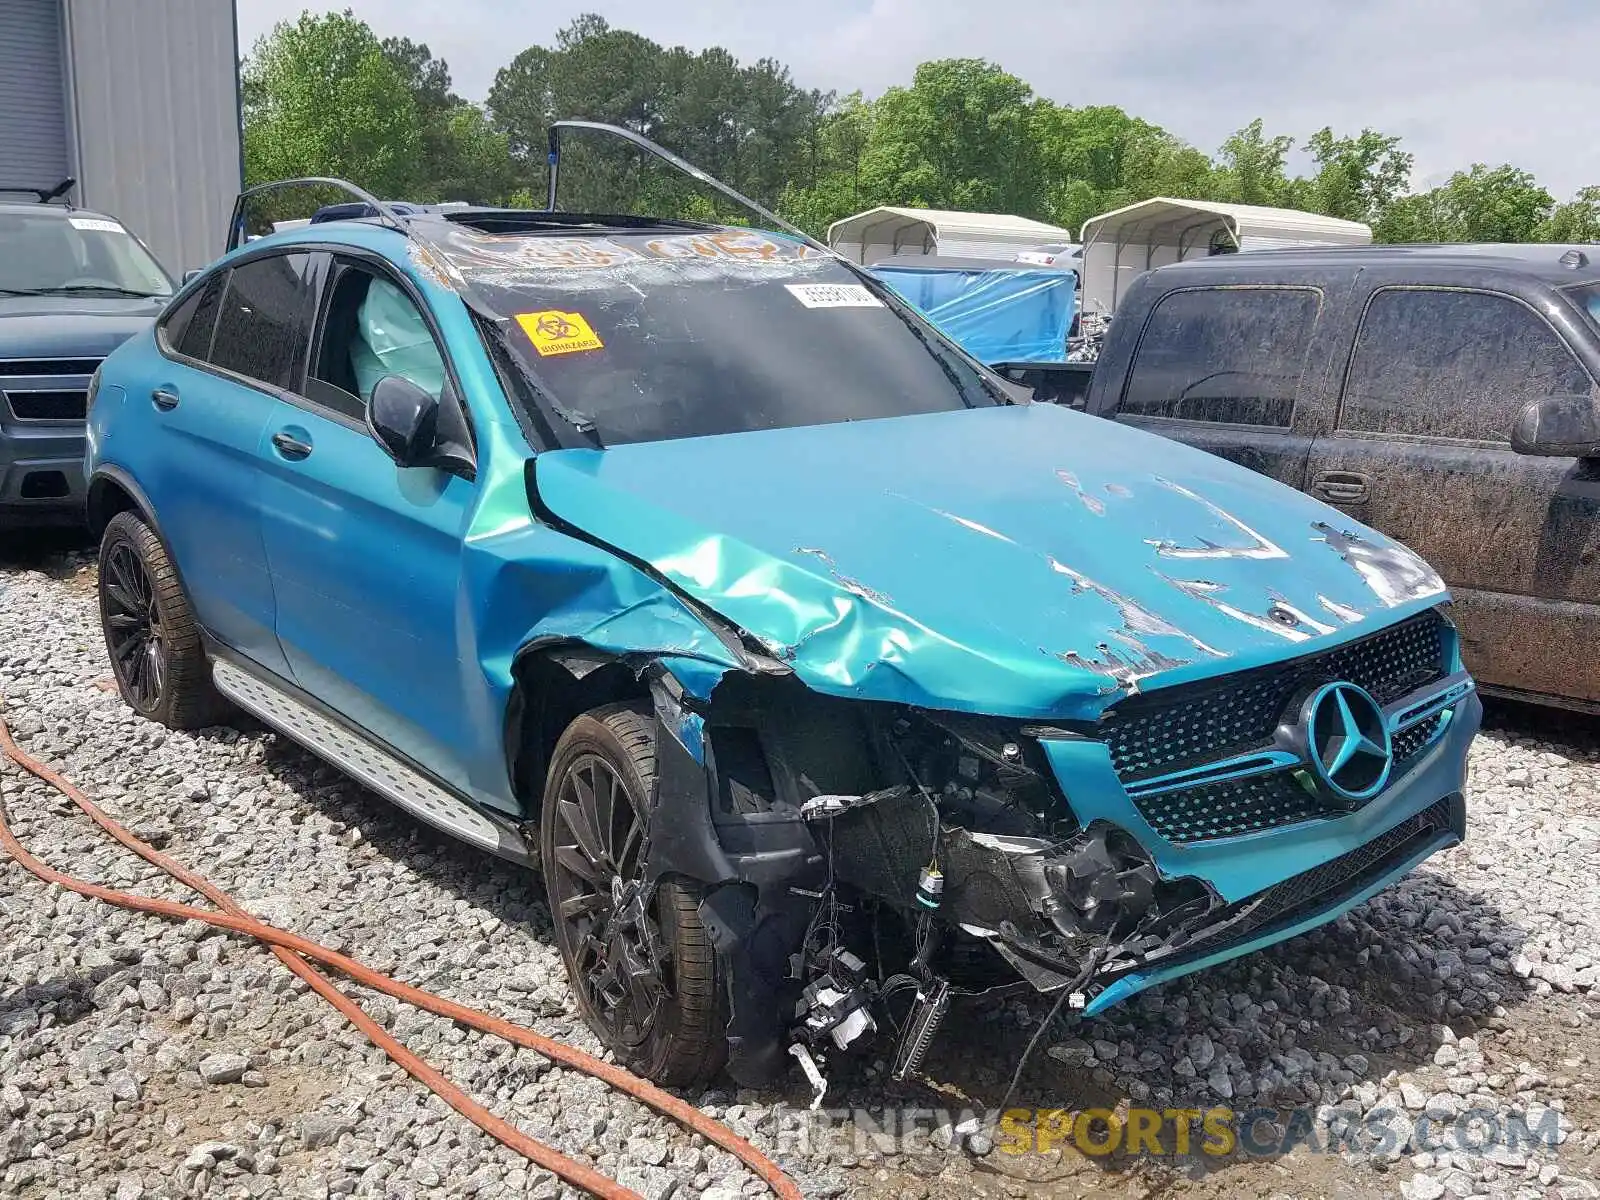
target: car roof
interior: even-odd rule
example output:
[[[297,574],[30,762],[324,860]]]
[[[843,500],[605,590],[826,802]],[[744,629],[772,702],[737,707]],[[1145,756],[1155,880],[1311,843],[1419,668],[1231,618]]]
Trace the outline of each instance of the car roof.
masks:
[[[1254,269],[1267,273],[1279,268],[1290,269],[1428,266],[1469,269],[1477,272],[1496,271],[1534,277],[1556,286],[1600,281],[1600,244],[1546,243],[1466,243],[1458,244],[1378,244],[1362,246],[1310,247],[1254,250],[1185,261],[1158,268],[1164,276],[1187,271]]]
[[[470,231],[494,234],[524,234],[531,238],[608,238],[623,234],[650,233],[659,236],[708,234],[757,235],[788,241],[790,235],[759,228],[608,214],[601,215],[475,206],[443,207],[404,215],[405,228],[397,228],[382,217],[355,216],[305,224],[253,238],[209,265],[207,271],[238,256],[277,247],[317,245],[333,248],[344,246],[363,248],[396,259],[406,256],[408,244],[437,249]]]
[[[0,213],[18,213],[31,215],[46,214],[54,214],[63,218],[74,216],[101,219],[121,223],[117,218],[95,210],[60,204],[10,200],[4,199],[5,193],[0,192]]]

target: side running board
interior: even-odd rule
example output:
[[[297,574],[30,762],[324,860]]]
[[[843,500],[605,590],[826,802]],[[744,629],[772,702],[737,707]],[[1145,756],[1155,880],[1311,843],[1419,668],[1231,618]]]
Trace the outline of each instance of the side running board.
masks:
[[[213,683],[224,697],[425,822],[461,840],[512,861],[537,867],[537,848],[529,844],[512,823],[488,813],[450,793],[396,757],[326,717],[283,690],[221,659],[213,660]]]

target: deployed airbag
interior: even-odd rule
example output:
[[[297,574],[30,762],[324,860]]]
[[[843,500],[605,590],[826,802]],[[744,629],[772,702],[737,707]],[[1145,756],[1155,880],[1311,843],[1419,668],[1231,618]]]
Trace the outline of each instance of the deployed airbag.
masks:
[[[444,368],[439,351],[426,324],[416,306],[397,286],[382,278],[373,278],[358,314],[358,334],[351,348],[351,362],[363,400],[369,398],[378,380],[387,375],[399,375],[418,385],[437,398],[443,390]]]

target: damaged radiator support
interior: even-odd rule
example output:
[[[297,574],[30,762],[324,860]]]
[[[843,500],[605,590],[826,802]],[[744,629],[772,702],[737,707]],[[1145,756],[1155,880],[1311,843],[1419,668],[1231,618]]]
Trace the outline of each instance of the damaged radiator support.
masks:
[[[839,882],[909,910],[917,903],[929,846],[933,844],[943,884],[939,916],[965,933],[989,942],[1036,988],[1054,991],[1078,973],[1079,966],[1093,950],[1143,953],[1206,919],[1218,902],[1197,882],[1161,882],[1155,868],[1133,840],[1110,826],[1095,825],[1062,839],[935,827],[935,809],[910,787],[877,792],[869,803],[835,809],[830,822],[834,871]],[[1112,953],[1105,966],[1114,967],[1117,955]]]
[[[802,817],[821,828],[827,848],[829,878],[793,975],[808,982],[794,1013],[800,1043],[791,1049],[811,1077],[816,1069],[809,1050],[846,1049],[875,1028],[869,1008],[885,1011],[896,992],[915,990],[899,1028],[891,1075],[901,1081],[920,1068],[956,995],[963,991],[933,968],[947,928],[998,951],[1035,990],[1056,992],[1076,1010],[1085,1004],[1079,988],[1095,973],[1200,921],[1219,903],[1197,885],[1163,883],[1132,841],[1106,825],[1076,830],[1064,838],[991,833],[946,826],[936,799],[919,781],[860,795],[817,795],[802,805]],[[886,903],[914,928],[914,951],[906,971],[876,984],[867,979],[863,960],[837,946],[842,933],[837,887]],[[819,1072],[813,1080],[819,1102],[826,1085]],[[825,947],[812,946],[819,929],[827,935]]]

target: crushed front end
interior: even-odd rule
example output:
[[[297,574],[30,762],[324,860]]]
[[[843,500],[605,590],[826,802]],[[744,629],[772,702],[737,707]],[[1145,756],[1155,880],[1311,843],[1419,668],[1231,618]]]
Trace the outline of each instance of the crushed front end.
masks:
[[[730,1071],[743,1082],[768,1078],[795,1056],[806,1060],[896,1037],[895,1072],[917,1067],[954,997],[1008,986],[1055,994],[1093,1014],[1145,987],[1246,953],[1333,919],[1464,835],[1464,756],[1482,711],[1445,612],[1429,607],[1398,622],[1312,653],[1209,679],[1132,693],[1109,705],[1098,721],[1019,721],[822,696],[782,671],[727,674],[705,704],[695,704],[665,672],[657,675],[662,810],[650,869],[709,883],[701,912],[723,960],[730,993]]]

